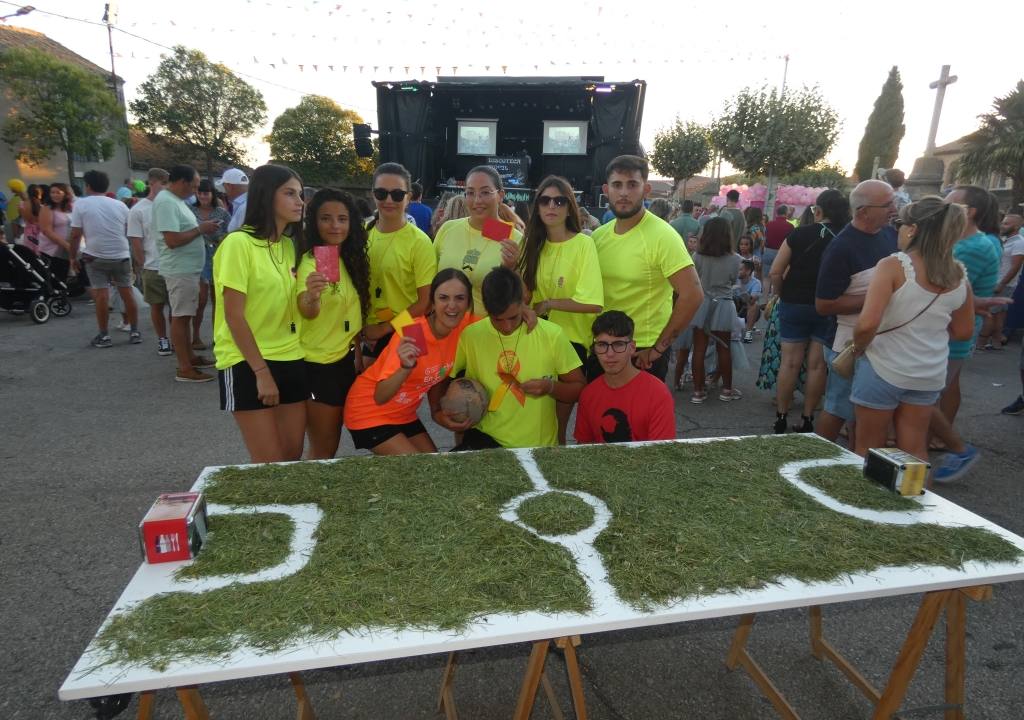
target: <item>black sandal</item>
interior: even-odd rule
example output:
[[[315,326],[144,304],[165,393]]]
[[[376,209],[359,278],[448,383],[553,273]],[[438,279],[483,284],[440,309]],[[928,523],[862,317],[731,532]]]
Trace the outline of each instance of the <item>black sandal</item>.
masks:
[[[802,423],[800,426],[794,425],[792,428],[794,432],[801,433],[814,433],[813,416],[801,415]]]

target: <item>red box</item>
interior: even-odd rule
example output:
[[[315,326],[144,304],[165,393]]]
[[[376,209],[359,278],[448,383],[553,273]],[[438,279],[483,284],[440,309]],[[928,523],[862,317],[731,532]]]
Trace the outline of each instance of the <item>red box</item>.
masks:
[[[207,533],[207,512],[205,498],[198,492],[160,494],[139,525],[139,536],[144,558],[149,564],[192,559],[197,554],[205,541]]]

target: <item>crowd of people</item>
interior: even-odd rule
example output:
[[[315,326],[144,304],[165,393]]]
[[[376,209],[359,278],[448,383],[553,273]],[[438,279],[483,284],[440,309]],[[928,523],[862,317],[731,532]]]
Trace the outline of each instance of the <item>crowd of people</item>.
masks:
[[[848,195],[827,189],[797,222],[792,207],[778,206],[769,222],[758,207],[741,209],[734,190],[721,208],[651,201],[646,159],[620,155],[605,171],[609,213],[603,225],[579,204],[570,181],[553,175],[540,182],[529,206],[509,207],[499,173],[485,164],[467,172],[463,193],[441,198],[434,210],[422,203],[422,189],[400,163],[383,163],[372,173],[372,205],[342,190],[305,188],[295,171],[265,164],[251,174],[232,168],[216,187],[190,166],[150,170],[145,184],[111,194],[106,174],[87,171],[81,198],[66,184],[26,188],[19,210],[24,231],[59,280],[74,272],[88,279],[95,305],[98,349],[111,346],[109,299],[117,297],[129,343],[142,343],[135,285],[140,284],[161,355],[175,355],[178,382],[219,382],[221,409],[232,412],[253,462],[336,455],[344,427],[357,447],[382,455],[435,451],[438,443],[418,418],[424,395],[433,421],[451,433],[455,450],[565,444],[574,407],[576,442],[610,442],[675,438],[675,391],[692,382],[691,404],[742,399],[734,374],[750,367],[745,348],[765,328],[757,385],[775,394],[774,432],[814,432],[836,441],[842,432],[859,454],[888,442],[922,458],[936,449],[946,452],[933,477],[940,482],[960,477],[979,455],[954,429],[963,366],[976,349],[997,352],[1008,343],[1006,312],[1024,261],[1020,208],[1001,216],[993,195],[972,185],[913,202],[882,180],[863,181]],[[451,414],[441,402],[452,379],[464,373],[487,392],[488,410],[476,425]],[[202,320],[213,305],[213,358],[203,356]],[[802,395],[799,424],[788,422],[797,391]],[[1024,393],[1003,412],[1024,413]]]

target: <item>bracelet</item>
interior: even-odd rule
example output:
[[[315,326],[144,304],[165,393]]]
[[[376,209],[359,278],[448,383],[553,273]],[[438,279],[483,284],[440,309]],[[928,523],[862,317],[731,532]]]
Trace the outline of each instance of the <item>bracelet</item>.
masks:
[[[556,382],[554,378],[549,378],[549,379],[551,383],[551,387],[548,394],[553,395],[556,386]]]
[[[258,373],[265,370],[268,370],[268,367],[269,366],[265,365],[260,368],[252,370],[254,374]]]

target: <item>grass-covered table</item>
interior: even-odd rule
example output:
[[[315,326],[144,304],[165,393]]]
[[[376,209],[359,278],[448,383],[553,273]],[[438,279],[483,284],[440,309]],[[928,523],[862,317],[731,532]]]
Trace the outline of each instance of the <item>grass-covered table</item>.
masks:
[[[743,648],[756,612],[811,606],[813,653],[834,660],[877,705],[879,714],[897,709],[938,614],[945,609],[951,627],[947,703],[962,703],[964,591],[979,599],[988,591],[977,588],[1024,577],[1024,540],[931,493],[910,500],[893,495],[860,478],[860,459],[814,436],[770,436],[595,447],[466,453],[394,458],[352,457],[330,462],[205,469],[193,487],[204,491],[210,504],[210,539],[196,562],[141,566],[59,692],[67,700],[125,693],[147,691],[279,673],[291,674],[305,712],[312,716],[297,674],[303,670],[526,641],[536,643],[516,717],[529,715],[550,638],[723,616],[743,618],[727,662],[747,669],[784,716],[792,711]],[[820,604],[923,592],[927,594],[887,690],[872,689],[821,636]],[[180,690],[187,715],[204,716],[197,693]]]

